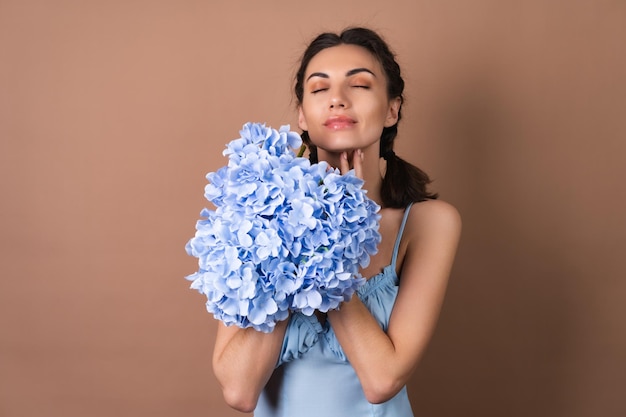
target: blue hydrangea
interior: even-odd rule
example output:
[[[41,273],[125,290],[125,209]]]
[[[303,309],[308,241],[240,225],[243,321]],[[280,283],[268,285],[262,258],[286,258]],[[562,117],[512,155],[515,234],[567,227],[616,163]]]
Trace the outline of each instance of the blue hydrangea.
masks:
[[[209,182],[205,189],[205,197],[215,205],[215,210],[204,209],[196,226],[196,234],[186,245],[187,253],[198,258],[199,270],[186,278],[193,282],[190,287],[207,296],[207,310],[227,325],[236,325],[243,328],[251,327],[264,332],[272,331],[276,323],[287,318],[290,311],[311,315],[317,310],[324,312],[338,308],[342,301],[348,301],[365,280],[359,272],[359,267],[366,267],[380,242],[378,205],[368,198],[361,179],[355,176],[353,171],[343,175],[326,163],[311,164],[308,159],[296,155],[293,150],[303,145],[300,136],[283,125],[278,131],[259,123],[246,123],[240,132],[241,137],[230,142],[223,153],[229,158],[228,165],[206,175]]]

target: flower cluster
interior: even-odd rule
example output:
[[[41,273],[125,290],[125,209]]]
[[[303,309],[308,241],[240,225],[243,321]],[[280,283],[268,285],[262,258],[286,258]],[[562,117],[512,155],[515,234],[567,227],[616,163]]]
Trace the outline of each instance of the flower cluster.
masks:
[[[207,296],[207,310],[227,325],[251,327],[264,332],[272,331],[276,323],[287,318],[290,310],[310,315],[316,310],[324,312],[338,307],[341,302],[349,300],[359,286],[365,282],[358,269],[367,266],[380,241],[378,205],[366,197],[366,191],[362,189],[363,181],[351,171],[344,176],[324,162],[312,165],[308,159],[296,155],[293,150],[303,144],[300,136],[284,125],[278,131],[258,123],[246,123],[240,133],[241,137],[230,142],[223,154],[229,157],[228,165],[206,175],[209,183],[205,188],[205,197],[216,206],[216,210],[203,209],[196,227],[196,234],[186,245],[187,253],[199,259],[199,271],[187,277],[192,288]]]

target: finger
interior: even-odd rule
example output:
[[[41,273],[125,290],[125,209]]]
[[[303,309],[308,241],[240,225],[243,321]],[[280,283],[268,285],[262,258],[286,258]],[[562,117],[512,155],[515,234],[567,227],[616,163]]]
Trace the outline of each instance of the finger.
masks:
[[[348,157],[347,152],[346,153],[345,151],[341,153],[340,158],[340,171],[342,175],[346,174],[350,169]]]
[[[355,171],[355,175],[359,178],[363,178],[363,157],[364,157],[363,153],[361,149],[357,149],[354,153],[352,159],[353,167]]]

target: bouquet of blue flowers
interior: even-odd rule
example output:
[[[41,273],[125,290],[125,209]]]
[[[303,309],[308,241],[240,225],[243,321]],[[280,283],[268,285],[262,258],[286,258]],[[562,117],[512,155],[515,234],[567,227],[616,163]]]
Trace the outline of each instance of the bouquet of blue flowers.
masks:
[[[341,302],[349,300],[359,286],[366,282],[359,272],[359,267],[366,267],[380,242],[378,205],[367,197],[361,180],[351,171],[344,175],[324,162],[313,164],[293,151],[303,146],[301,137],[284,125],[278,131],[258,123],[246,123],[240,133],[241,137],[230,142],[223,154],[229,157],[228,165],[206,175],[209,183],[205,188],[205,197],[215,205],[215,210],[203,209],[193,238],[186,245],[187,253],[199,259],[199,271],[185,278],[192,281],[191,288],[207,296],[206,309],[227,325],[234,324],[242,328],[251,327],[264,332],[271,332],[277,322],[286,319],[291,311],[311,315],[317,310],[324,312],[338,308]]]

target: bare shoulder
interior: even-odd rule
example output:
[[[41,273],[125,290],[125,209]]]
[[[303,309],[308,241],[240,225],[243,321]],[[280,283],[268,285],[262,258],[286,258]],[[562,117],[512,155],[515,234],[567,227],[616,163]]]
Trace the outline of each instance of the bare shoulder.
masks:
[[[421,284],[427,282],[444,286],[447,281],[455,256],[461,233],[461,217],[458,211],[453,205],[441,200],[427,200],[412,205],[407,220],[402,246],[402,275],[404,283],[404,292],[408,292],[414,295],[422,291]],[[410,286],[409,282],[417,286]]]
[[[457,209],[451,204],[441,200],[427,200],[422,202],[416,203],[412,206],[407,220],[409,228],[412,232],[416,232],[419,235],[431,231],[447,231],[453,234],[459,234],[461,227],[461,216]]]
[[[412,205],[408,216],[400,250],[400,256],[404,271],[403,275],[412,275],[412,272],[432,267],[445,269],[450,266],[455,255],[461,232],[461,217],[458,211],[453,205],[441,200],[427,200]],[[441,274],[437,274],[445,277],[445,273]],[[421,275],[421,271],[415,275]]]

